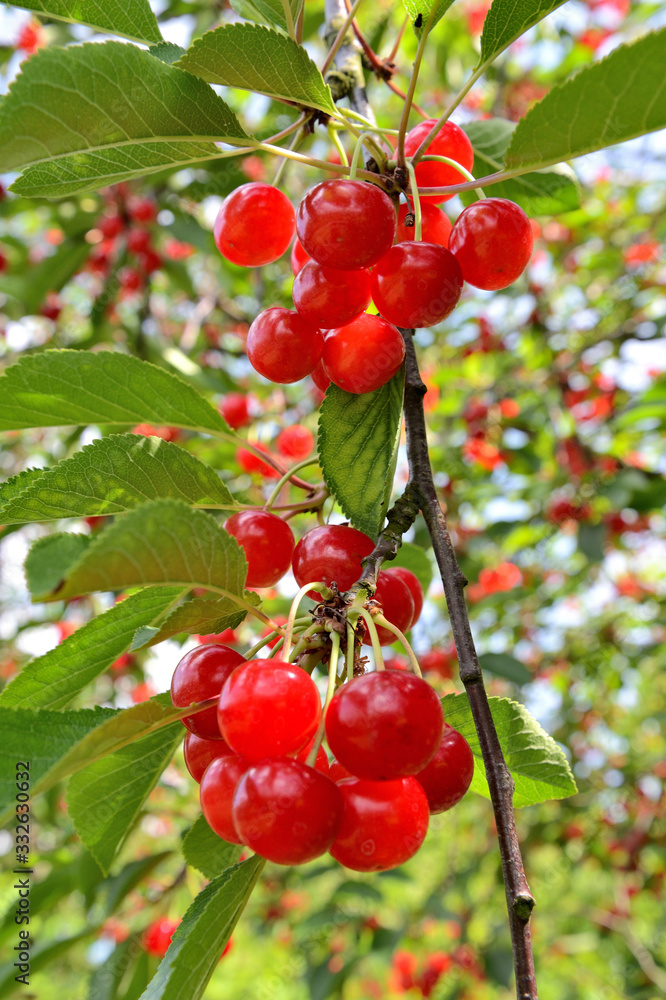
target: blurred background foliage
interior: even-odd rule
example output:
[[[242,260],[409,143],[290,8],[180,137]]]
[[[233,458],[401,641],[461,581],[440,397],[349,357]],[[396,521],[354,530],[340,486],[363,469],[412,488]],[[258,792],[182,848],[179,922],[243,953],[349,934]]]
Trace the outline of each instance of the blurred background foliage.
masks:
[[[533,934],[540,993],[547,1000],[655,1000],[666,992],[665,815],[666,619],[665,421],[666,417],[666,137],[661,133],[579,159],[580,206],[564,214],[535,216],[535,256],[525,276],[501,294],[466,290],[459,308],[441,326],[418,334],[436,481],[465,573],[473,625],[491,693],[522,700],[568,752],[580,791],[573,799],[530,808],[517,816],[530,884],[537,898]],[[279,429],[300,422],[316,434],[319,393],[309,380],[289,386],[270,385],[253,373],[243,351],[248,324],[266,305],[289,304],[292,274],[286,258],[255,272],[230,265],[215,250],[210,229],[221,198],[241,182],[273,178],[277,165],[261,154],[49,204],[5,194],[0,202],[0,363],[49,347],[126,351],[175,371],[218,403],[230,390],[251,395],[248,436],[274,449]],[[205,995],[212,1000],[363,1000],[399,996],[504,1000],[512,995],[510,943],[490,804],[470,794],[453,812],[434,818],[425,848],[401,870],[365,877],[320,860],[298,870],[269,866]],[[59,788],[35,803],[33,933],[45,955],[34,954],[30,993],[42,1000],[140,996],[172,928],[198,890],[204,878],[183,863],[179,842],[200,811],[180,753],[151,796],[110,878],[105,879],[75,837]],[[460,124],[497,115],[514,121],[570,72],[666,20],[663,4],[625,0],[571,0],[513,45],[465,100],[456,117]],[[5,683],[30,657],[48,649],[109,604],[104,597],[30,606],[20,567],[30,541],[58,525],[0,531],[0,675]],[[416,102],[435,117],[474,65],[487,2],[460,0],[435,29],[424,65]],[[175,640],[121,659],[75,703],[124,707],[165,689],[183,648]],[[3,88],[35,48],[89,38],[89,31],[7,8],[0,13],[0,59]],[[64,458],[99,435],[89,428],[6,434],[0,460],[2,478]],[[444,693],[459,689],[441,586],[435,581],[413,641],[430,679]],[[232,446],[160,427],[157,431],[219,469],[234,491],[261,504],[265,491],[261,474],[242,466]],[[226,4],[180,0],[153,4],[166,38],[183,46],[206,29],[237,16]],[[291,123],[293,114],[281,104],[233,89],[224,95],[250,130],[266,137]],[[376,53],[390,54],[404,18],[401,6],[380,0],[360,10],[359,24]],[[369,78],[370,97],[381,123],[396,127],[402,100],[384,84]],[[305,36],[310,53],[321,62],[323,2],[306,0]],[[295,202],[320,177],[314,169],[289,166],[281,183]],[[416,44],[408,27],[397,55],[394,84],[404,90]],[[0,927],[5,955],[14,943],[13,890],[5,888],[2,901],[10,908]],[[282,582],[265,604],[271,615],[286,614],[293,585]],[[335,155],[321,128],[308,142],[315,156]],[[225,639],[247,649],[253,630],[245,624]],[[0,840],[8,869],[13,838],[5,831]],[[417,523],[410,539],[427,547],[425,528]],[[299,533],[312,526],[312,515],[291,521]],[[0,995],[7,995],[12,977],[1,968]],[[86,532],[99,529],[92,519],[67,527]],[[400,458],[396,488],[407,479],[406,462]],[[456,198],[445,207],[453,219],[462,206]]]

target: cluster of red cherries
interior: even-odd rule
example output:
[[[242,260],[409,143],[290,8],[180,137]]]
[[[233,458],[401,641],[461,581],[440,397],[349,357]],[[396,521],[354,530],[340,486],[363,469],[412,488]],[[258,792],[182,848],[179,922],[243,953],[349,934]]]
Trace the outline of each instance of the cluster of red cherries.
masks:
[[[331,381],[348,392],[365,393],[378,389],[398,372],[404,357],[404,344],[398,328],[428,328],[448,317],[460,299],[464,281],[485,291],[505,288],[516,280],[528,264],[534,244],[530,220],[519,206],[504,198],[484,198],[464,209],[453,226],[437,204],[452,196],[428,195],[421,197],[422,241],[414,240],[414,216],[410,204],[401,205],[397,214],[391,198],[379,186],[352,178],[322,181],[306,193],[296,212],[287,197],[275,187],[258,181],[242,185],[224,200],[213,227],[216,245],[224,257],[237,265],[257,267],[273,262],[286,251],[297,233],[290,260],[296,277],[293,288],[294,310],[271,306],[254,319],[247,337],[247,355],[256,372],[276,383],[291,383],[310,375],[323,392]],[[430,155],[445,156],[469,170],[475,155],[466,133],[449,121],[427,148]],[[452,166],[436,161],[420,161],[414,169],[418,187],[446,186],[460,182],[463,176]],[[435,123],[433,119],[420,124],[406,136],[405,153],[412,156]],[[372,300],[380,315],[366,312]]]
[[[457,803],[467,791],[473,775],[473,757],[465,738],[445,723],[439,698],[428,682],[401,670],[381,670],[361,675],[339,687],[325,714],[325,736],[335,759],[331,762],[321,742],[321,698],[315,682],[302,667],[277,659],[245,660],[239,652],[220,644],[206,644],[187,653],[176,667],[171,686],[172,702],[180,708],[218,696],[218,704],[183,719],[188,731],[184,747],[185,766],[200,785],[201,808],[210,827],[227,842],[242,844],[277,864],[298,865],[328,852],[342,865],[357,871],[381,871],[400,865],[414,855],[425,839],[430,814],[445,811]]]

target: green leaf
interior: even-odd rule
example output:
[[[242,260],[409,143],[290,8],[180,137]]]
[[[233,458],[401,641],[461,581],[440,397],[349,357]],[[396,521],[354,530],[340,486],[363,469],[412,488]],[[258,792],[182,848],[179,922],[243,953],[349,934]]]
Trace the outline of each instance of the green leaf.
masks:
[[[454,0],[403,0],[403,5],[412,23],[417,37],[420,37],[432,12],[432,20],[430,23],[430,31],[435,26],[453,4]],[[421,19],[417,27],[415,23],[420,16]]]
[[[15,788],[13,780],[16,761],[30,760],[31,794],[33,798],[95,761],[165,726],[175,723],[190,712],[192,708],[176,709],[171,705],[169,693],[164,693],[125,710],[95,708],[64,712],[42,710],[32,711],[20,708],[0,708],[0,729],[4,736],[0,748],[0,762],[4,761],[0,787],[0,824],[5,822],[14,804]]]
[[[98,424],[127,426],[142,423],[172,426],[216,434],[231,434],[225,421],[193,388],[176,376],[156,366],[132,356],[105,351],[95,353],[73,350],[59,350],[27,355],[0,375],[0,431],[37,427]]]
[[[247,568],[244,552],[233,536],[229,535],[211,515],[192,510],[183,503],[166,500],[147,503],[117,520],[94,538],[86,551],[57,591],[43,592],[42,596],[61,599],[95,591],[119,590],[129,587],[153,584],[159,585],[212,586],[233,595],[243,595]]]
[[[657,378],[651,387],[622,412],[617,417],[614,421],[614,426],[619,429],[626,428],[643,420],[656,422],[656,426],[666,426],[666,378]]]
[[[182,848],[183,855],[187,863],[198,870],[208,879],[213,879],[217,877],[226,869],[237,863],[242,851],[242,847],[225,841],[212,830],[202,815],[196,821],[184,837]]]
[[[228,628],[236,628],[246,617],[247,611],[232,600],[225,598],[217,601],[199,597],[186,602],[175,608],[160,627],[145,626],[138,629],[130,649],[138,649],[144,646],[158,643],[181,633],[206,635],[221,632]],[[249,591],[244,595],[247,602],[257,607],[262,603],[256,593]]]
[[[433,569],[431,561],[426,551],[419,546],[408,542],[403,542],[395,559],[384,564],[384,568],[388,568],[400,566],[410,570],[418,579],[424,592],[428,590],[433,574]]]
[[[666,45],[666,27],[646,35],[633,44],[619,46],[604,59],[585,68],[561,85],[554,88],[519,121],[505,159],[505,168],[510,169],[528,166],[544,167],[666,127],[666,79],[664,75],[664,53]]]
[[[35,266],[31,266],[25,274],[15,280],[13,286],[6,289],[9,294],[20,301],[24,314],[36,314],[43,303],[48,292],[60,290],[82,266],[89,256],[91,247],[82,240],[65,240],[54,253],[48,256]]]
[[[592,525],[583,523],[579,525],[578,532],[578,548],[589,561],[594,562],[601,562],[604,555],[604,543],[606,536],[606,531],[603,524]]]
[[[13,190],[24,194],[57,197],[87,191],[153,172],[219,156],[215,141],[240,145],[250,141],[232,110],[203,80],[167,64],[136,47],[119,41],[42,49],[26,62],[3,100],[0,118],[0,172],[22,170],[27,173],[13,185]]]
[[[555,799],[561,799],[577,793],[577,788],[568,761],[559,746],[544,730],[523,705],[509,699],[490,697],[489,704],[504,756],[515,783],[514,806],[519,808]],[[474,756],[475,768],[471,788],[486,798],[490,797],[478,738],[466,694],[444,696],[442,703],[446,722],[463,735],[469,744]]]
[[[481,40],[481,55],[480,64],[487,65],[514,41],[551,12],[563,4],[566,0],[494,0],[485,18]]]
[[[135,508],[147,500],[168,498],[203,507],[226,507],[234,503],[232,496],[215,471],[178,446],[154,437],[129,434],[111,436],[93,442],[75,455],[39,476],[33,483],[0,510],[0,523],[8,524],[97,515],[120,514]]]
[[[62,709],[88,684],[129,648],[136,630],[142,625],[159,621],[184,592],[181,588],[164,588],[147,589],[131,595],[84,625],[54,649],[28,663],[0,694],[0,704],[4,707],[21,707]]]
[[[119,873],[104,880],[99,887],[98,894],[105,916],[109,916],[113,914],[126,896],[161,863],[172,855],[172,851],[164,851],[154,855],[143,857],[124,866]]]
[[[71,936],[50,941],[31,949],[30,960],[30,971],[32,975],[61,957],[73,947],[92,935],[98,933],[98,927],[90,926],[84,930]],[[17,998],[15,978],[17,971],[11,958],[10,961],[0,966],[0,998],[10,995]]]
[[[580,194],[578,185],[573,177],[566,173],[555,171],[533,172],[493,185],[488,190],[493,197],[502,197],[517,202],[529,215],[552,215],[574,210],[580,206]],[[515,123],[496,118],[483,121],[467,123],[463,127],[474,147],[475,157],[473,172],[475,176],[480,177],[501,169],[502,160],[516,128]],[[471,204],[475,197],[474,192],[461,192],[464,204]]]
[[[208,884],[194,900],[174,933],[171,944],[154,977],[140,1000],[200,1000],[223,951],[254,887],[265,862],[262,858],[255,856],[240,864],[228,869]]]
[[[117,992],[125,973],[133,958],[143,950],[140,935],[132,935],[116,945],[108,958],[101,965],[96,968],[90,978],[88,1000],[117,1000]]]
[[[285,12],[284,0],[231,0],[231,7],[243,17],[249,20],[278,26],[286,31],[288,27]],[[295,25],[304,0],[287,0],[291,13],[292,21]]]
[[[533,679],[532,675],[524,664],[511,655],[505,654],[486,653],[479,657],[479,661],[482,668],[498,676],[506,678],[518,684],[522,684],[527,683]]]
[[[34,468],[25,470],[0,484],[0,508],[13,499],[26,489],[35,483],[47,470],[42,468]]]
[[[334,113],[335,108],[330,91],[317,67],[304,48],[291,38],[260,25],[247,23],[236,23],[224,25],[206,33],[196,40],[178,64],[183,69],[200,77],[210,83],[230,86],[257,92],[320,110],[329,114]]]
[[[90,535],[69,533],[57,533],[37,540],[32,546],[26,558],[24,567],[28,588],[33,596],[48,593],[57,587],[71,567],[73,567],[92,541]]]
[[[325,481],[336,498],[342,510],[355,526],[375,540],[383,524],[390,500],[401,427],[404,375],[402,371],[375,392],[360,394],[348,393],[332,384],[327,390],[319,417],[319,455]]]
[[[186,51],[182,46],[169,42],[161,42],[150,47],[149,50],[150,55],[164,62],[169,65],[175,64],[182,56]]]
[[[173,757],[176,748],[184,736],[184,726],[168,726],[132,743],[78,771],[69,782],[67,793],[68,811],[78,835],[104,872],[108,873],[116,853],[126,838],[143,804]]]
[[[114,34],[143,43],[160,42],[162,38],[156,19],[147,0],[68,0],[13,0],[10,6],[16,6],[36,12],[50,18],[77,24],[84,24],[99,32]]]

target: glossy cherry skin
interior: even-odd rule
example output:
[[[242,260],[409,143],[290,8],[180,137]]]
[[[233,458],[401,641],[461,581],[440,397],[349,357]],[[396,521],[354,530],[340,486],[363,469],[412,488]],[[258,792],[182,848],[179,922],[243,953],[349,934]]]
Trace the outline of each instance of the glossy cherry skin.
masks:
[[[268,511],[256,510],[236,512],[227,521],[224,528],[234,536],[244,551],[248,564],[246,586],[261,588],[273,586],[289,570],[295,543],[294,536],[287,522]]]
[[[238,784],[233,801],[233,819],[239,834],[250,848],[269,860],[279,864],[292,865],[304,863],[323,854],[332,844],[340,822],[342,807],[342,797],[335,783],[327,776],[297,760],[283,757],[273,757],[256,764],[249,769]]]
[[[277,441],[278,450],[283,457],[296,461],[302,461],[310,455],[314,448],[314,438],[309,429],[299,423],[283,429],[278,436]]]
[[[314,768],[325,775],[329,775],[330,768],[327,754],[323,744],[320,744],[315,759]],[[296,759],[305,764],[314,744],[314,738],[296,755]]]
[[[236,452],[236,459],[243,470],[249,474],[258,474],[271,479],[276,479],[280,478],[280,473],[274,468],[264,461],[251,451],[240,446]],[[266,446],[259,442],[254,442],[254,446],[259,450],[269,455],[269,450]]]
[[[310,582],[322,582],[329,584],[335,582],[340,592],[346,592],[358,579],[363,571],[361,560],[373,551],[374,543],[368,536],[354,528],[344,525],[325,525],[310,529],[296,545],[292,562],[293,574],[300,588]]]
[[[208,740],[200,737],[189,731],[185,738],[183,746],[184,760],[188,771],[196,782],[200,783],[206,769],[213,760],[233,754],[233,752],[223,739]]]
[[[246,344],[247,356],[254,369],[266,378],[277,383],[286,384],[298,381],[311,373],[322,357],[324,341],[322,332],[304,319],[296,312],[280,307],[271,307],[258,315],[250,326]]]
[[[243,656],[233,649],[221,644],[206,644],[188,652],[179,662],[172,677],[171,688],[171,699],[174,707],[183,708],[219,696],[223,686],[235,668],[244,662]],[[208,709],[182,719],[183,724],[192,732],[204,739],[217,740],[222,738],[217,721],[216,705]]]
[[[293,245],[291,253],[290,262],[292,270],[295,276],[299,273],[302,268],[311,258],[304,250],[298,239],[296,239]]]
[[[396,867],[411,858],[421,846],[427,833],[429,818],[428,800],[417,780],[412,777],[380,782],[363,780],[355,777],[342,780],[337,785],[342,795],[343,804],[342,817],[337,835],[330,849],[330,854],[345,867],[358,871],[381,871]]]
[[[452,228],[452,224],[446,214],[434,205],[424,201],[421,206],[422,218],[422,242],[437,244],[447,248]],[[411,207],[403,203],[399,206],[396,243],[415,241],[415,226],[407,227],[404,223],[408,213],[412,212]]]
[[[331,384],[331,380],[329,376],[326,372],[321,361],[320,361],[311,374],[311,378],[320,392],[325,393],[327,388]]]
[[[338,690],[329,704],[326,716],[326,734],[329,748],[339,762],[355,776],[373,781],[389,780],[415,774],[422,770],[433,757],[440,743],[444,721],[440,700],[433,688],[422,679],[403,671],[383,670],[357,677]]]
[[[419,620],[422,611],[424,600],[424,595],[420,582],[414,573],[403,567],[391,566],[381,572],[400,578],[409,588],[414,604],[414,615],[410,624],[409,629]]]
[[[260,182],[252,182],[239,187],[225,199],[218,213],[214,226],[214,240],[219,251],[227,259],[236,264],[248,267],[261,266],[276,260],[288,249],[295,233],[295,211],[288,198],[276,188]]]
[[[362,314],[370,303],[370,273],[367,269],[341,270],[326,267],[310,260],[299,272],[294,282],[292,295],[296,309],[304,319],[321,329],[331,329],[347,324]]]
[[[407,242],[394,245],[373,270],[371,278],[373,301],[384,317],[391,323],[404,328],[426,328],[439,323],[450,314],[459,301],[463,285],[463,275],[460,265],[452,253],[441,245],[419,242]]]
[[[235,754],[231,754],[213,761],[204,773],[200,786],[200,802],[203,814],[208,824],[215,833],[230,843],[240,844],[244,842],[237,832],[232,815],[232,806],[234,794],[240,780],[251,766],[251,762]]]
[[[450,239],[450,249],[460,264],[465,281],[474,286],[486,290],[498,290],[509,286],[522,274],[530,260],[533,248],[533,235],[529,218],[519,206],[509,200],[500,198],[488,198],[476,202],[464,209],[454,225]]]
[[[411,626],[415,612],[415,605],[408,585],[399,576],[386,574],[383,570],[378,575],[375,597],[382,606],[384,616],[404,634]],[[397,637],[385,627],[377,626],[380,645],[389,645],[397,641]]]
[[[335,179],[321,182],[306,193],[297,210],[297,233],[302,246],[312,259],[327,267],[343,270],[352,270],[369,267],[376,263],[392,245],[396,230],[396,213],[390,198],[377,185],[355,180]]]
[[[474,152],[470,141],[465,132],[451,121],[447,121],[436,137],[426,149],[426,155],[439,155],[448,157],[454,160],[470,172],[474,162]],[[415,169],[418,188],[447,186],[464,182],[466,177],[450,165],[435,161],[421,161],[417,165]],[[436,118],[421,122],[407,134],[405,141],[405,156],[413,156],[436,122]],[[420,200],[436,204],[449,200],[454,195],[438,195],[422,196]]]
[[[460,801],[469,788],[474,772],[474,758],[468,743],[460,733],[445,723],[441,742],[434,756],[428,765],[415,776],[424,789],[428,800],[431,813],[439,813],[450,809]]]
[[[357,319],[342,327],[329,331],[325,340],[322,358],[325,371],[338,387],[355,394],[371,392],[381,387],[397,373],[403,362],[405,351],[403,339],[397,328],[381,317],[365,313]]]
[[[251,423],[251,418],[248,405],[249,399],[247,395],[239,393],[228,393],[221,401],[219,405],[219,411],[231,429],[237,429]]]
[[[267,757],[295,753],[302,749],[314,735],[321,716],[321,701],[318,689],[310,676],[301,668],[279,661],[263,659],[245,662],[232,673],[221,693],[218,708],[218,722],[222,736],[235,752],[255,762]]]

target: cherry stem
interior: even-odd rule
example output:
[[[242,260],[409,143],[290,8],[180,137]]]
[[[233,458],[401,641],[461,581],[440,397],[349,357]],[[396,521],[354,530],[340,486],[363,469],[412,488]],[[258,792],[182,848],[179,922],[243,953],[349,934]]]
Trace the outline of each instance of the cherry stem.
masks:
[[[290,0],[282,0],[282,4],[284,12],[287,29],[289,36],[295,40],[296,40],[296,35],[294,22],[290,4]]]
[[[415,224],[414,241],[419,243],[422,239],[422,214],[420,198],[414,167],[410,161],[406,161],[406,165],[410,178],[410,186],[414,204]]]
[[[530,915],[535,902],[526,878],[513,813],[514,782],[505,762],[487,696],[471,630],[464,594],[467,581],[458,563],[434,483],[429,454],[423,400],[427,390],[420,375],[413,338],[413,330],[401,329],[406,349],[405,415],[410,476],[408,487],[414,490],[429,532],[442,581],[460,666],[460,676],[466,690],[480,743],[496,824],[511,932],[517,996],[520,1000],[538,1000],[530,932]]]
[[[427,154],[421,158],[425,161],[439,161],[447,164],[453,167],[470,182],[477,182],[472,173],[452,158],[433,154]],[[477,197],[486,198],[482,188],[478,187],[474,189],[477,193]]]
[[[366,625],[370,636],[373,653],[375,660],[375,670],[380,671],[385,670],[382,652],[376,626],[372,615],[362,607],[359,612],[359,616],[362,617]]]
[[[276,630],[273,631],[264,637],[247,651],[245,655],[246,660],[253,659],[258,652],[277,637],[282,634]],[[303,617],[295,620],[294,626],[307,625],[310,621],[310,617]]]
[[[354,675],[354,657],[355,635],[354,629],[348,621],[346,624],[346,640],[347,644],[346,651],[346,676],[348,682],[352,680]]]
[[[343,165],[349,167],[349,162],[346,151],[343,146],[337,131],[329,122],[328,131],[329,137],[337,152]]]
[[[391,51],[386,59],[387,62],[393,62],[396,56],[405,31],[406,27],[410,20],[409,16],[406,15],[399,30]]]
[[[284,634],[285,641],[284,646],[285,650],[289,650],[291,645],[291,638],[298,609],[300,603],[308,591],[313,590],[324,594],[328,589],[324,583],[316,581],[308,583],[300,588],[292,602]],[[288,661],[288,656],[282,658]]]
[[[329,656],[328,682],[326,695],[320,721],[314,739],[313,745],[307,757],[306,764],[311,767],[315,765],[317,754],[322,742],[325,730],[325,720],[328,707],[335,693],[337,677],[337,669],[340,650],[340,635],[337,631],[331,630],[331,646]]]
[[[349,171],[349,179],[352,180],[356,179],[357,171],[364,141],[373,155],[378,155],[379,159],[385,159],[374,143],[369,142],[374,138],[372,132],[364,131],[359,136],[356,143]]]
[[[402,645],[408,657],[414,673],[421,678],[422,676],[421,670],[415,655],[408,641],[405,636],[395,625],[388,621],[383,614],[374,614],[373,619],[375,623],[385,628],[396,636]]]
[[[485,67],[478,67],[472,74],[466,83],[440,117],[414,153],[413,161],[416,165],[424,155],[428,146],[436,137],[453,112],[458,106],[472,87],[482,74]]]
[[[400,168],[405,169],[405,158],[404,145],[408,122],[425,47],[432,21],[438,5],[434,3],[427,20],[418,43],[416,55],[403,107],[400,121],[397,148],[397,161]]]
[[[302,461],[294,466],[282,476],[274,488],[264,506],[264,509],[269,510],[273,506],[285,484],[290,481],[295,474],[304,468],[314,464],[318,464],[318,458],[314,457]]]
[[[324,75],[332,63],[335,56],[344,40],[346,34],[355,16],[355,15],[363,0],[355,0],[355,2],[348,12],[346,17],[342,23],[337,35],[334,40],[321,67],[321,74]]]
[[[307,640],[314,635],[321,632],[321,624],[317,622],[312,623],[309,618],[310,626],[300,633],[298,640],[291,651],[289,655],[290,662],[293,662],[300,654],[308,649],[311,645]]]

